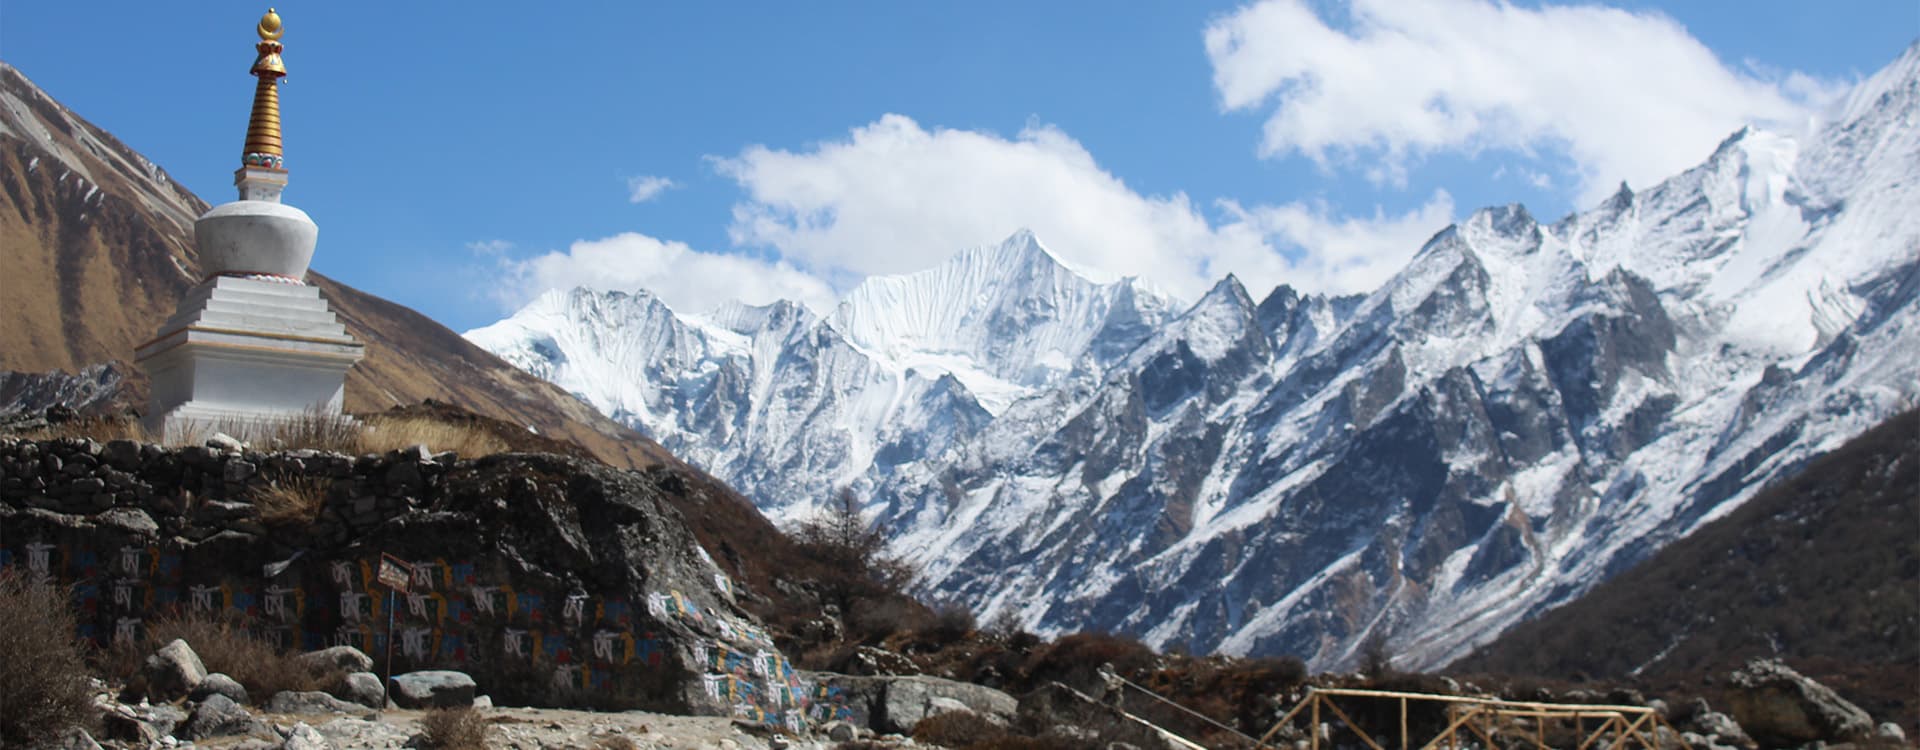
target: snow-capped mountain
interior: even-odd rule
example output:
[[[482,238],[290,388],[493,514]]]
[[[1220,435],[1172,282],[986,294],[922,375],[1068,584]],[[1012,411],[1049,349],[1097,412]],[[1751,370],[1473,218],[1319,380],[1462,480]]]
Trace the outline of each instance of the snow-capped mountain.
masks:
[[[896,466],[941,454],[972,437],[1012,403],[1072,380],[1091,380],[1129,352],[1169,315],[1172,301],[1133,279],[1098,285],[1072,272],[1025,231],[998,245],[968,250],[929,272],[863,281],[825,320],[794,302],[758,307],[734,304],[701,314],[679,314],[645,291],[604,293],[581,289],[547,294],[507,320],[466,334],[469,339],[643,431],[752,496],[775,518],[810,511],[841,487],[882,481]]]
[[[792,304],[678,314],[645,293],[555,292],[470,339],[637,427],[740,488],[777,516],[805,512],[850,485],[896,530],[898,548],[925,566],[925,594],[966,603],[984,616],[1010,610],[1040,630],[1113,629],[1200,651],[1299,655],[1322,668],[1350,663],[1369,636],[1382,635],[1405,668],[1445,664],[1529,615],[1569,599],[1703,522],[1730,511],[1762,486],[1920,398],[1920,45],[1859,87],[1825,125],[1798,136],[1747,129],[1734,134],[1701,164],[1639,194],[1625,187],[1595,208],[1543,225],[1519,205],[1484,209],[1433,236],[1397,276],[1367,296],[1332,298],[1279,287],[1257,303],[1233,276],[1187,306],[1132,281],[1095,285],[1061,264],[1026,232],[918,275],[868,279],[823,320]]]

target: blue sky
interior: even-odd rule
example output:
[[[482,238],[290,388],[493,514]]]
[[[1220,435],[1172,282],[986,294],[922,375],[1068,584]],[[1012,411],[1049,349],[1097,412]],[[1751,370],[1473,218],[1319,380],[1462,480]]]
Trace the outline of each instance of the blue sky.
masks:
[[[1545,219],[1587,204],[1624,179],[1639,188],[1702,159],[1723,136],[1749,121],[1780,129],[1804,127],[1832,95],[1895,58],[1920,35],[1920,1],[1626,3],[1613,9],[1463,0],[1060,3],[281,3],[289,77],[281,92],[291,181],[285,200],[308,211],[323,228],[314,268],[464,330],[493,321],[544,288],[577,284],[648,287],[694,311],[728,298],[800,297],[819,309],[863,275],[911,270],[1030,225],[1061,257],[1098,272],[1141,275],[1188,299],[1231,270],[1259,297],[1281,281],[1312,290],[1364,291],[1393,271],[1433,231],[1483,205],[1521,201]],[[263,3],[13,2],[0,5],[0,57],[214,203],[228,201],[251,96],[252,27]]]

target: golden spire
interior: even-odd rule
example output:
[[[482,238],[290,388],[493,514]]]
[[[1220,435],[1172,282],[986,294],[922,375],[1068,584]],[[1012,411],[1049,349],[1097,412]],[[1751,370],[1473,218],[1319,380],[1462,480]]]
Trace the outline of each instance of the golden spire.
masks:
[[[243,156],[243,168],[253,167],[284,170],[277,89],[278,80],[287,74],[279,53],[283,50],[279,40],[283,33],[281,19],[271,7],[257,24],[256,31],[261,40],[256,46],[258,56],[250,72],[258,78]]]

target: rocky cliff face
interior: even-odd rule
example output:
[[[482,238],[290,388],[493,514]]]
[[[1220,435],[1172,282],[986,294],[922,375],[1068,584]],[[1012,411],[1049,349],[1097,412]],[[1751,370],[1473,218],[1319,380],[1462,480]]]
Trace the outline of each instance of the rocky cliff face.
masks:
[[[1920,204],[1920,46],[1862,85],[1822,126],[1802,135],[1740,130],[1692,170],[1548,224],[1518,205],[1484,209],[1433,236],[1394,279],[1366,296],[1334,299],[1281,287],[1257,301],[1230,276],[1194,305],[1173,304],[1133,281],[1104,286],[1076,277],[1026,234],[909,278],[870,280],[833,314],[816,319],[791,305],[699,315],[669,310],[644,293],[561,293],[471,338],[688,454],[777,514],[802,514],[847,485],[864,494],[926,571],[924,594],[964,602],[988,617],[1004,611],[1045,632],[1109,628],[1200,651],[1301,655],[1321,669],[1353,663],[1366,639],[1383,637],[1407,669],[1442,665],[1532,614],[1573,598],[1920,397],[1920,221],[1910,208]]]
[[[678,475],[663,469],[641,474],[544,454],[505,454],[476,460],[412,451],[358,458],[314,451],[264,453],[218,444],[169,449],[127,441],[0,439],[0,563],[72,586],[84,634],[101,644],[140,638],[144,621],[169,614],[242,615],[251,628],[289,647],[351,645],[376,655],[392,647],[397,670],[451,668],[469,672],[501,700],[538,705],[583,705],[733,716],[759,723],[794,726],[805,720],[813,686],[801,679],[754,618],[736,605],[733,583],[704,551],[668,498],[681,492]],[[375,575],[384,554],[412,563],[408,591],[390,599]],[[286,490],[313,503],[289,508]]]

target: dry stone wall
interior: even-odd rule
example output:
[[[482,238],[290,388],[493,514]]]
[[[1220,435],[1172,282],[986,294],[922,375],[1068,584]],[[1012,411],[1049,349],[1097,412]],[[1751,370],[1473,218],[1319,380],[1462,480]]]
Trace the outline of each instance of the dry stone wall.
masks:
[[[395,672],[435,668],[465,670],[498,699],[534,705],[588,706],[721,715],[796,728],[806,721],[818,688],[795,671],[754,619],[735,605],[732,586],[662,495],[673,479],[663,472],[637,473],[546,454],[505,454],[472,461],[420,449],[360,457],[314,451],[259,452],[227,441],[174,449],[128,441],[0,439],[0,564],[71,586],[83,636],[103,645],[140,639],[153,619],[183,614],[239,618],[252,630],[290,648],[353,645],[381,658],[392,647]],[[304,488],[319,504],[309,517],[288,520],[263,511],[274,488]],[[390,596],[376,578],[383,553],[411,563],[408,591]]]

